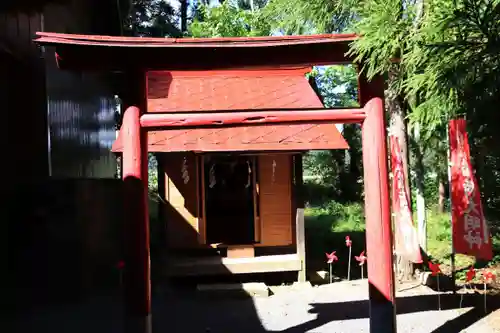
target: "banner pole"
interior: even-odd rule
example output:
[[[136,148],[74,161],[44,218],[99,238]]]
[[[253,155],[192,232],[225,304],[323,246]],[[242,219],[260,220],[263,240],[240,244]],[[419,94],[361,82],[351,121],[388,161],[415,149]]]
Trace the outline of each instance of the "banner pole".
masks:
[[[447,136],[446,134],[448,148],[447,151],[447,161],[448,181],[449,193],[448,198],[450,214],[451,234],[452,232],[451,239],[451,254],[450,258],[451,264],[451,268],[452,290],[453,294],[456,294],[456,280],[455,253],[454,241],[453,218],[453,210],[452,195],[451,172],[451,156],[450,133],[450,122],[448,122],[447,131]]]

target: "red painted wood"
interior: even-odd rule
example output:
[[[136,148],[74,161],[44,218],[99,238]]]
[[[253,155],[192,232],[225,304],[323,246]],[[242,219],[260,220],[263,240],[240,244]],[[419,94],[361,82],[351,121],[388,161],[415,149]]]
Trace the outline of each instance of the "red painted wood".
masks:
[[[270,68],[238,69],[212,70],[203,70],[197,71],[190,70],[180,71],[173,71],[155,70],[147,72],[148,79],[157,79],[165,76],[174,79],[179,78],[183,79],[196,77],[201,78],[209,77],[213,78],[230,76],[231,77],[242,77],[255,76],[259,77],[278,76],[290,76],[294,77],[299,76],[303,79],[306,74],[312,71],[312,66],[288,66],[290,67]],[[149,89],[151,89],[150,85]]]
[[[124,151],[123,162],[123,179],[125,180],[129,177],[142,180],[141,158],[140,143],[140,110],[136,107],[129,107],[124,113],[122,125],[124,137],[123,138]]]
[[[171,39],[149,40],[141,38],[129,39],[118,39],[108,36],[99,36],[91,38],[85,36],[76,38],[72,35],[56,36],[42,34],[34,40],[37,44],[48,46],[55,46],[58,56],[57,61],[61,69],[98,70],[207,70],[222,69],[302,66],[336,64],[341,63],[352,63],[352,58],[348,56],[349,44],[357,37],[353,35],[334,35],[309,37],[304,36],[281,39],[281,37],[269,37],[265,39],[249,40],[242,38],[216,41],[202,40],[178,41]]]
[[[264,125],[255,125],[243,127],[203,128],[186,129],[182,128],[166,130],[156,130],[148,132],[148,152],[167,152],[190,151],[202,152],[257,151],[295,151],[337,149],[349,149],[348,145],[334,124],[298,124],[288,125],[284,124]],[[112,152],[121,152],[123,148],[121,140],[121,129],[117,139],[113,144]]]
[[[162,71],[148,72],[148,113],[187,113],[198,112],[225,113],[254,110],[261,111],[280,111],[284,113],[297,109],[324,110],[323,104],[304,76],[312,68],[308,67],[294,67],[290,68],[274,68],[270,70],[175,71]],[[334,124],[330,124],[256,125],[243,127],[180,129],[153,131],[149,133],[149,152],[184,151],[233,151],[337,149],[347,149],[348,145]],[[119,135],[112,148],[114,152],[122,149]]]
[[[370,332],[396,332],[395,296],[392,247],[392,229],[390,211],[387,150],[386,143],[386,133],[383,100],[383,81],[378,77],[369,83],[362,75],[360,81],[360,100],[366,111],[366,118],[362,126],[363,161],[365,192],[366,231],[366,238],[368,258],[369,299],[370,305]]]
[[[213,45],[231,47],[237,45],[256,46],[267,47],[270,43],[280,43],[288,45],[305,42],[314,42],[318,43],[334,41],[352,41],[357,38],[356,34],[316,34],[308,35],[274,36],[238,37],[202,38],[169,38],[147,37],[132,37],[116,36],[94,35],[68,34],[49,32],[37,32],[35,40],[41,42],[54,40],[58,43],[71,45],[78,42],[89,43],[95,43],[96,45],[109,46],[117,45],[128,46],[168,46],[183,47],[194,44],[200,47],[210,47]]]
[[[226,110],[232,112],[239,110],[264,109],[271,109],[324,108],[323,104],[304,76],[311,68],[298,68],[275,68],[267,70],[234,70],[190,71],[163,71],[148,72],[148,113],[196,112],[198,111],[217,112],[217,110]]]
[[[362,109],[329,109],[317,110],[300,109],[286,111],[276,110],[256,111],[223,112],[211,113],[207,112],[201,113],[166,113],[144,114],[141,118],[141,126],[148,128],[158,127],[179,128],[208,126],[211,127],[243,125],[250,126],[248,125],[287,123],[305,123],[309,124],[316,123],[334,122],[341,123],[355,123],[363,121],[365,117],[365,111]]]
[[[140,110],[136,107],[128,107],[124,113],[122,125],[124,129],[123,136],[123,161],[122,168],[124,184],[124,215],[127,238],[126,246],[125,275],[125,293],[127,318],[125,324],[132,332],[139,332],[143,333],[150,332],[151,328],[150,320],[151,308],[150,263],[150,247],[148,201],[148,180],[147,133],[140,127]]]

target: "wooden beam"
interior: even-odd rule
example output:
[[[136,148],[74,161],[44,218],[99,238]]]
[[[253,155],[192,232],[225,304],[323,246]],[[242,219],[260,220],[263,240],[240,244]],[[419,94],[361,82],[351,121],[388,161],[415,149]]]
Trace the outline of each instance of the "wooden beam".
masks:
[[[257,168],[258,168],[257,161],[258,157],[254,155],[249,155],[251,160],[252,193],[253,201],[254,226],[254,239],[255,243],[260,243],[262,236],[262,229],[260,215],[260,209],[258,203],[259,198],[259,194],[257,190],[258,189]]]
[[[72,45],[58,44],[57,40],[52,42],[48,41],[39,44],[56,46],[58,68],[69,70],[99,70],[114,71],[137,70],[164,70],[169,71],[190,70],[244,69],[265,67],[272,68],[291,66],[306,66],[344,64],[352,64],[353,58],[347,55],[351,40],[323,43],[304,43],[292,45],[274,45],[266,47],[238,46],[229,47],[221,45],[213,45],[209,47],[199,47],[199,45],[174,45],[174,47],[160,47],[135,45],[123,46],[110,45],[102,46],[83,41],[75,41]]]
[[[184,257],[176,258],[172,259],[170,265],[167,269],[166,275],[171,276],[200,276],[238,274],[258,273],[279,272],[285,272],[300,271],[302,265],[299,258],[296,254],[288,254],[284,255],[275,255],[261,256],[249,258],[214,258],[210,257],[206,258],[189,259]]]
[[[365,191],[366,239],[368,258],[369,301],[370,307],[370,332],[386,332],[391,333],[396,332],[395,296],[392,249],[392,231],[389,200],[388,165],[386,142],[386,133],[383,100],[384,92],[383,81],[379,76],[370,82],[364,77],[360,75],[360,92],[361,104],[366,110],[366,118],[362,126],[363,161]]]
[[[224,126],[252,125],[294,123],[324,123],[328,122],[349,123],[360,123],[366,118],[364,109],[326,109],[322,110],[312,109],[299,109],[285,112],[279,110],[253,111],[239,111],[231,113],[221,112],[213,113],[209,112],[191,113],[153,113],[144,114],[141,118],[141,126],[148,128],[159,128],[163,127],[172,128],[211,126],[213,127]]]
[[[305,235],[305,231],[304,208],[297,208],[296,213],[296,237],[297,255],[301,262],[301,269],[298,273],[298,283],[302,283],[306,282],[306,256]]]
[[[294,157],[294,165],[295,191],[294,200],[295,198],[295,208],[296,219],[295,232],[297,253],[302,263],[302,268],[298,274],[298,283],[306,282],[307,278],[306,273],[306,248],[305,233],[304,204],[303,168],[303,160],[301,154],[296,154]]]

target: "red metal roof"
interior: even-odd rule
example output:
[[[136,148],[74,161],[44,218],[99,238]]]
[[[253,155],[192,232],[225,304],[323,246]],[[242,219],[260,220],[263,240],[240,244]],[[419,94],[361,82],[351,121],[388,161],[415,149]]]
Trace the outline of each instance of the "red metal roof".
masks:
[[[217,71],[177,72],[148,72],[148,112],[210,111],[219,110],[241,110],[271,108],[323,108],[322,104],[305,78],[305,74],[311,70],[309,67],[293,68],[266,70]]]
[[[322,103],[304,75],[310,68],[286,68],[288,69],[233,71],[187,72],[153,72],[148,74],[148,112],[183,112],[192,111],[203,112],[218,110],[245,110],[271,108],[281,109],[322,108]],[[246,127],[205,128],[150,131],[148,138],[149,152],[195,151],[202,152],[225,151],[262,151],[285,150],[338,149],[347,149],[348,145],[334,124],[319,124],[281,125],[258,125]],[[119,152],[122,148],[120,135],[113,145],[112,151]]]
[[[350,63],[353,59],[345,54],[349,51],[349,44],[358,37],[354,34],[333,34],[294,36],[249,37],[227,38],[156,38],[80,35],[38,32],[34,41],[40,45],[55,46],[60,68],[85,70],[129,70],[134,68],[150,70],[194,70],[215,69],[296,66],[304,66],[340,63]]]

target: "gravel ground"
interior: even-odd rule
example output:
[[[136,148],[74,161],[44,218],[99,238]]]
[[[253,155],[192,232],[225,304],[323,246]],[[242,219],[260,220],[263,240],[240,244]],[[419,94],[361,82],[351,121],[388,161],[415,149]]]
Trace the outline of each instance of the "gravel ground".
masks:
[[[202,297],[187,293],[163,293],[155,296],[153,304],[153,324],[154,332],[177,333],[264,333],[268,332],[295,333],[311,332],[320,333],[351,333],[369,332],[369,325],[366,280],[355,282],[342,282],[316,287],[278,287],[272,288],[274,295],[268,298],[242,299],[224,299],[212,297]],[[447,294],[441,297],[443,310],[438,311],[438,299],[434,292],[424,287],[417,287],[398,292],[397,313],[398,332],[475,333],[500,332],[500,309],[485,316],[482,306],[482,298],[469,295],[464,298],[464,308],[459,310],[459,297]],[[95,299],[92,303],[59,307],[46,307],[34,311],[17,322],[16,332],[87,333],[102,333],[122,332],[119,302],[112,302],[109,298]],[[499,299],[490,298],[490,309],[500,308]]]

